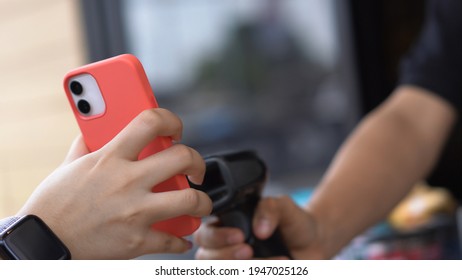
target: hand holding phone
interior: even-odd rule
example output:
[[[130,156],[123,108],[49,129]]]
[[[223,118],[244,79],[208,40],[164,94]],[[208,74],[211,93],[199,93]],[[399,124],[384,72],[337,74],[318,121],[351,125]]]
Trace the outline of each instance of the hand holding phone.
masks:
[[[68,73],[64,80],[64,88],[88,149],[92,152],[100,149],[112,139],[137,116],[145,110],[158,107],[142,65],[134,55],[125,54],[78,68]],[[152,224],[153,229],[169,233],[178,236],[188,235],[195,231],[200,225],[200,219],[189,216],[181,216]],[[153,192],[161,192],[188,189],[189,185],[185,175],[177,175],[151,188]],[[152,141],[139,153],[138,160],[142,160],[171,146],[172,138],[159,136]]]

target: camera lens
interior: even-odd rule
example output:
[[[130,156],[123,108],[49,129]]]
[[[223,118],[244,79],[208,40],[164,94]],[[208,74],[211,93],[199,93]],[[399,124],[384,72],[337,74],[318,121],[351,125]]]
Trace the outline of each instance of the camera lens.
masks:
[[[84,114],[88,114],[90,112],[91,108],[91,107],[88,101],[81,99],[83,100],[78,101],[78,102],[77,106],[80,112]]]
[[[72,93],[76,95],[80,95],[83,91],[83,87],[82,86],[79,82],[75,81],[72,81],[70,84],[70,88]]]

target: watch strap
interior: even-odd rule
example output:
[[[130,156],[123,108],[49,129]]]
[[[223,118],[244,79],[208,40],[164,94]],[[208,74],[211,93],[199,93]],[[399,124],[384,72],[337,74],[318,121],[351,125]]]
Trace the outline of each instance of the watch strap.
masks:
[[[2,235],[5,230],[6,230],[17,221],[22,217],[12,216],[14,217],[8,217],[0,220],[0,235]]]

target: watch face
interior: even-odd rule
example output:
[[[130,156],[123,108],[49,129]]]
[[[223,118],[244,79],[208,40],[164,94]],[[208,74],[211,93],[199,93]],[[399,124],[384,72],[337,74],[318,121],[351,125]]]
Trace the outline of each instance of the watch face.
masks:
[[[42,221],[33,216],[27,216],[26,218],[17,223],[5,238],[4,243],[10,252],[16,259],[43,260],[55,260],[68,258],[69,255],[67,250],[64,245]]]

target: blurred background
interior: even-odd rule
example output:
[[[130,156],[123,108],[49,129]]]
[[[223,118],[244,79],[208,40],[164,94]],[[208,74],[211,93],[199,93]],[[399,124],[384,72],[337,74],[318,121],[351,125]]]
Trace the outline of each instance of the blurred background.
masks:
[[[27,0],[0,0],[0,147],[0,218],[15,214],[37,185],[53,170],[61,163],[72,141],[79,132],[69,108],[68,101],[64,98],[62,84],[63,75],[70,69],[86,62],[86,46],[83,34],[79,2],[66,0],[62,1],[50,0],[37,1]]]
[[[273,0],[251,1],[212,1],[208,0],[188,1],[119,1],[117,6],[112,2],[106,7],[103,2],[83,1],[87,17],[86,31],[91,41],[89,48],[91,61],[122,52],[129,52],[137,55],[145,67],[154,92],[161,106],[168,108],[181,116],[184,122],[184,142],[198,150],[205,155],[226,150],[255,149],[269,165],[272,180],[270,190],[276,191],[280,185],[285,193],[288,188],[310,185],[316,182],[338,146],[359,117],[357,91],[350,32],[344,3],[332,1],[283,1]],[[98,8],[104,12],[97,13]]]
[[[195,148],[203,155],[232,150],[253,149],[266,161],[270,172],[270,180],[266,189],[267,194],[291,193],[299,201],[306,200],[340,145],[359,119],[386,98],[396,83],[399,59],[415,39],[422,23],[424,8],[424,1],[310,0],[168,0],[0,0],[0,155],[0,217],[14,214],[34,189],[63,159],[72,140],[79,132],[62,89],[62,78],[67,71],[77,66],[123,53],[134,53],[143,64],[159,104],[180,115],[184,122],[184,143]],[[345,255],[349,258],[359,258],[357,252]]]

